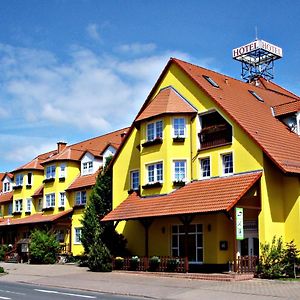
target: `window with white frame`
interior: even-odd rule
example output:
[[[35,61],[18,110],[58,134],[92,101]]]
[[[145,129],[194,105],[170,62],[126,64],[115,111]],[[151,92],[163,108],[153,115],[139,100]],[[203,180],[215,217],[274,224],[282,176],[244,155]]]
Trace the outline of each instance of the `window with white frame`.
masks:
[[[229,154],[223,154],[222,157],[223,173],[223,175],[228,175],[233,174],[233,157],[232,153],[227,153]]]
[[[86,203],[86,191],[78,191],[77,193],[76,191],[75,198],[75,205],[85,205]]]
[[[139,170],[133,170],[135,171],[131,171],[130,174],[131,189],[134,190],[138,190],[139,188],[140,183],[139,182]]]
[[[182,118],[174,118],[173,121],[173,137],[177,137],[184,138],[186,134],[186,129],[185,118],[181,117]]]
[[[60,172],[59,177],[61,178],[65,178],[66,176],[66,164],[64,163],[60,165]]]
[[[26,201],[26,212],[31,212],[32,203],[32,199],[31,198],[27,198]]]
[[[163,182],[163,164],[162,162],[158,162],[160,163],[151,164],[147,166],[148,174],[148,183]]]
[[[22,212],[22,206],[23,202],[22,199],[18,199],[20,200],[15,200],[15,212]]]
[[[46,177],[47,179],[54,178],[55,178],[55,169],[56,169],[55,165],[50,165],[52,166],[47,166],[46,169]]]
[[[65,200],[66,196],[65,198],[65,192],[60,192],[59,207],[65,207]]]
[[[74,228],[74,244],[81,244],[81,230],[83,230],[79,227],[80,228]]]
[[[55,193],[50,193],[52,194],[46,194],[45,196],[46,202],[45,200],[46,208],[55,207]]]
[[[83,175],[88,174],[92,174],[93,172],[93,161],[88,161],[90,162],[85,162],[82,164],[83,168]]]
[[[203,228],[202,224],[190,224],[188,228],[188,233],[189,249],[188,258],[189,262],[199,263],[203,262]],[[184,225],[172,225],[172,256],[183,256],[185,255],[184,251],[185,247],[185,234]]]
[[[43,200],[44,199],[40,198],[38,200],[37,206],[38,205],[37,209],[38,211],[42,211],[43,207]]]
[[[162,139],[163,135],[163,124],[162,120],[160,120],[155,122],[149,123],[147,125],[147,141],[152,141],[158,138]]]
[[[13,204],[11,201],[8,205],[8,215],[12,215],[13,211]]]
[[[174,181],[185,181],[186,179],[186,160],[175,160],[177,161],[173,161],[174,175]]]
[[[22,186],[23,184],[23,174],[17,174],[15,178],[15,182],[16,186]]]
[[[11,187],[10,182],[4,182],[3,187],[3,192],[5,193],[10,191],[10,185]]]
[[[210,169],[210,159],[211,158],[208,157],[200,159],[200,174],[201,172],[200,177],[203,178],[209,178],[211,176]]]

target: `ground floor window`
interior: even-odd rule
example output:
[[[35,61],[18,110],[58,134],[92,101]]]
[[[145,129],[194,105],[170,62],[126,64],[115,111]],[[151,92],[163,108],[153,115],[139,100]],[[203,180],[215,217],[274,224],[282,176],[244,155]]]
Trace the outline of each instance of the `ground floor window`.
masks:
[[[77,244],[81,244],[81,228],[75,228],[74,231],[74,243]]]
[[[188,256],[189,262],[195,262],[199,263],[203,262],[203,228],[202,224],[192,224],[188,226],[188,252],[189,250]],[[184,256],[185,242],[185,234],[184,225],[172,225],[172,256]]]

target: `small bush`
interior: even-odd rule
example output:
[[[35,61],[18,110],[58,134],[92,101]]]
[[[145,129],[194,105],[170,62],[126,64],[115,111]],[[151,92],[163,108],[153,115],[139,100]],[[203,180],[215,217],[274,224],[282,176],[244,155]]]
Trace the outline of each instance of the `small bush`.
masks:
[[[29,245],[29,249],[30,253],[31,263],[40,264],[54,264],[56,261],[56,255],[59,251],[60,249],[60,245],[58,241],[56,240],[56,236],[52,233],[51,233],[44,231],[39,230],[35,230],[31,235],[30,238],[31,240]]]
[[[108,249],[107,248],[103,243],[95,243],[90,249],[89,255],[88,258],[88,266],[91,271],[96,272],[111,272],[112,270],[112,259]]]
[[[160,263],[160,258],[157,256],[152,256],[149,261],[149,271],[154,271],[152,272],[158,271],[158,270]]]
[[[173,258],[169,258],[167,261],[167,271],[171,272],[175,272],[175,271],[179,264],[179,259]]]
[[[122,257],[116,257],[115,260],[115,269],[118,270],[122,270],[124,265],[124,258]]]
[[[0,261],[4,261],[5,257],[5,253],[7,252],[9,248],[8,245],[0,245]]]
[[[0,266],[0,273],[4,273],[4,268]]]
[[[133,256],[130,260],[130,270],[134,271],[137,270],[139,265],[140,259],[138,256]]]

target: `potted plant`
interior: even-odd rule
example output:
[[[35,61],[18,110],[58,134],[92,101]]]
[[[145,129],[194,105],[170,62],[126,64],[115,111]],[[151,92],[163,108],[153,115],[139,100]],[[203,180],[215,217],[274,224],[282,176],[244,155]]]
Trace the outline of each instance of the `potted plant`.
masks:
[[[171,272],[175,272],[179,264],[179,259],[175,258],[169,258],[167,261],[167,271]]]
[[[134,271],[137,270],[139,265],[140,259],[138,256],[133,256],[130,260],[130,270]]]
[[[160,263],[160,258],[157,256],[152,256],[149,261],[149,271],[154,271],[152,272],[158,271]]]
[[[122,270],[124,265],[124,258],[122,257],[116,257],[115,260],[115,269],[118,270]]]

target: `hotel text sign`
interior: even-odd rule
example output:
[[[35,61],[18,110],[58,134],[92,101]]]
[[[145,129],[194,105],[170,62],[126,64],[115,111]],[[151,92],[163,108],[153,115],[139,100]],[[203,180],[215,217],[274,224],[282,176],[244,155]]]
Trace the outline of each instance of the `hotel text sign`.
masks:
[[[239,240],[243,240],[244,238],[243,218],[243,208],[236,208],[236,239]]]
[[[255,41],[240,47],[233,49],[232,52],[233,58],[237,58],[238,57],[246,54],[251,52],[255,50],[262,49],[267,51],[279,57],[281,57],[283,56],[282,52],[282,48],[279,47],[265,41],[261,40],[257,40]]]

